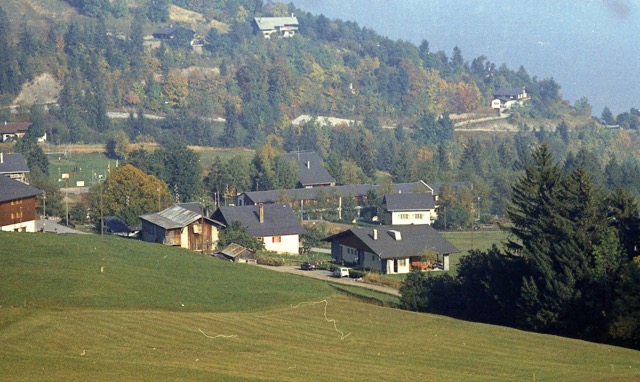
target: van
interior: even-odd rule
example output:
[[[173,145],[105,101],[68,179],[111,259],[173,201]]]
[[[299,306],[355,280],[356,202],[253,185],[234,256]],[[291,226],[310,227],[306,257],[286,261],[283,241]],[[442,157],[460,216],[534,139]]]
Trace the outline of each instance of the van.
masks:
[[[340,268],[336,268],[333,272],[333,276],[341,278],[342,277],[349,277],[349,268],[342,267]]]

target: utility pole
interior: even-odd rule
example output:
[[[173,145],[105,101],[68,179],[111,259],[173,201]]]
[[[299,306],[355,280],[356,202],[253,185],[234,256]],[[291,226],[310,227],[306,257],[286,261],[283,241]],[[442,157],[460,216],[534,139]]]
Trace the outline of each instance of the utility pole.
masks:
[[[43,234],[45,232],[46,218],[46,192],[43,191],[43,217],[44,215],[43,221],[43,225],[42,230]]]
[[[68,191],[65,191],[66,210],[66,222],[67,228],[69,225],[69,210],[68,201],[69,203],[68,196]]]
[[[101,232],[101,273],[104,273],[104,229],[103,208],[103,183],[101,183],[100,192],[100,210]]]

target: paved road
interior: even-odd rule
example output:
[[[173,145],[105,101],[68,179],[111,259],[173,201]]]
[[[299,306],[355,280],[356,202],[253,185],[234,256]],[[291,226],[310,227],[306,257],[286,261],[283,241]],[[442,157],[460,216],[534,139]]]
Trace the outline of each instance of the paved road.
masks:
[[[360,287],[385,293],[397,296],[401,296],[398,290],[390,287],[365,283],[349,278],[339,278],[333,277],[331,272],[322,270],[308,271],[301,270],[298,266],[277,266],[257,265],[263,268],[275,271],[303,276],[340,284]]]
[[[58,224],[58,220],[41,219],[36,222],[36,230],[39,231],[44,227],[44,231],[49,233],[68,234],[72,233],[79,234],[86,234],[86,233],[66,226],[62,224]]]

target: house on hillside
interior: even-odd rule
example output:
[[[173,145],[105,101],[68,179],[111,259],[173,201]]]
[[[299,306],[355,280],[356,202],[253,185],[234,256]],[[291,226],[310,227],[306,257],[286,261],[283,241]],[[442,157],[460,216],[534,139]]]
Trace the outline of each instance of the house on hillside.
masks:
[[[170,25],[157,30],[152,32],[152,36],[156,39],[161,40],[174,40],[184,34],[185,39],[189,40],[194,39],[195,31],[185,28],[181,26],[176,26]]]
[[[492,108],[497,111],[498,115],[505,110],[509,109],[515,105],[523,105],[525,101],[530,99],[530,97],[527,93],[524,87],[518,88],[500,88],[496,90],[493,94],[493,100],[491,104]]]
[[[292,152],[279,155],[280,159],[293,161],[297,166],[299,170],[296,188],[308,188],[334,186],[336,185],[336,180],[329,173],[324,166],[321,158],[316,152],[310,151],[305,152]]]
[[[396,193],[394,194],[386,194],[383,199],[383,205],[386,211],[390,216],[390,221],[392,225],[409,225],[413,224],[420,225],[424,224],[431,225],[431,216],[435,214],[436,207],[435,206],[434,196],[430,193]]]
[[[213,214],[212,218],[222,222],[227,226],[231,225],[234,221],[239,221],[247,230],[248,234],[260,240],[264,243],[266,250],[282,253],[298,254],[300,246],[300,235],[305,232],[298,218],[292,209],[288,204],[269,204],[265,205],[254,205],[225,207],[221,207]]]
[[[18,153],[12,153],[8,154],[0,152],[0,176],[4,176],[28,184],[28,175],[30,172],[27,162],[25,158],[22,154]]]
[[[202,212],[206,210],[203,206],[197,212],[179,205],[175,205],[159,212],[143,215],[139,217],[142,227],[141,234],[143,241],[161,243],[166,245],[177,246],[191,250],[200,251],[209,251],[214,247],[218,240],[219,231],[224,227],[224,224],[208,217]]]
[[[265,39],[271,39],[272,35],[283,38],[293,37],[299,28],[299,23],[297,18],[292,15],[291,17],[258,17],[254,18],[254,27],[257,33],[261,33]]]
[[[410,272],[412,268],[423,269],[430,269],[433,265],[426,255],[430,254],[437,258],[436,262],[442,265],[444,270],[449,270],[449,255],[460,251],[445,239],[429,225],[394,225],[390,226],[380,226],[376,228],[353,228],[323,239],[331,243],[331,254],[333,261],[360,269],[376,271],[385,274],[397,274]]]
[[[14,141],[23,137],[28,131],[32,123],[28,122],[20,122],[10,123],[5,121],[3,124],[0,124],[0,143],[3,142]],[[46,142],[47,138],[46,131],[43,136],[37,138],[37,142],[41,143]]]
[[[38,204],[36,197],[43,193],[41,190],[14,179],[4,176],[0,176],[0,230],[4,231],[27,232],[36,232],[36,222],[38,218],[36,211],[36,207]]]

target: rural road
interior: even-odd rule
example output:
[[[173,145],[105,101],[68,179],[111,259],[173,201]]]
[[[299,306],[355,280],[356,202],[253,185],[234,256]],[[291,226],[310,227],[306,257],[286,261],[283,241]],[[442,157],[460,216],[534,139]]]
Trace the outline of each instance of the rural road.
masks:
[[[269,270],[309,277],[330,282],[346,285],[360,287],[393,295],[400,297],[401,296],[398,290],[390,287],[365,283],[349,278],[339,278],[333,277],[331,272],[323,270],[307,271],[302,270],[297,266],[276,266],[258,265],[258,266]]]

